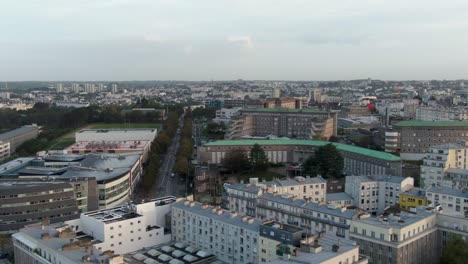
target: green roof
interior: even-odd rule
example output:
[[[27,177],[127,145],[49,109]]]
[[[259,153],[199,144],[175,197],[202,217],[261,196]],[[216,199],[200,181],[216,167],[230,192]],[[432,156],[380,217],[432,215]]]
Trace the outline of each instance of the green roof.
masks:
[[[330,143],[336,146],[338,150],[356,153],[366,156],[373,157],[389,161],[401,161],[400,157],[387,153],[383,152],[360,147],[345,144],[328,142],[327,141],[307,140],[285,139],[272,139],[268,140],[222,140],[208,143],[204,145],[208,147],[213,146],[239,146],[248,145],[253,146],[254,144],[265,145],[290,145],[313,146],[318,147],[323,146]]]
[[[401,121],[394,124],[393,123],[394,126],[407,127],[413,127],[411,126],[418,127],[463,127],[468,126],[468,121],[431,121],[415,120],[412,120],[408,121]]]
[[[329,112],[317,109],[306,108],[304,109],[296,109],[278,108],[245,108],[240,111],[242,112],[257,112],[276,113],[320,113],[325,114]]]

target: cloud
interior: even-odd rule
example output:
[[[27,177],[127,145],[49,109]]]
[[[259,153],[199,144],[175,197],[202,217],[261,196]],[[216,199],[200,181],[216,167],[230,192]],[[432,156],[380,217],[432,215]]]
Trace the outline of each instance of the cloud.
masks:
[[[148,42],[153,42],[158,43],[162,42],[161,37],[160,35],[156,34],[148,34],[144,35],[144,40]]]
[[[188,45],[183,48],[184,53],[188,54],[192,53],[193,49],[193,46],[192,45]]]
[[[227,36],[226,40],[228,43],[239,44],[245,45],[245,46],[249,48],[253,48],[253,42],[251,37],[249,36],[244,36],[234,35],[230,35],[232,36]]]

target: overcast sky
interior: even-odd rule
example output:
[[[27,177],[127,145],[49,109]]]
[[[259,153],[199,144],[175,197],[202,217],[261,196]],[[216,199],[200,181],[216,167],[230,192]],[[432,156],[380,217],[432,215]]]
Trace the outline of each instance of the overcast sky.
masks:
[[[365,78],[386,79],[453,79],[468,78],[468,0],[460,0],[248,0],[28,0],[0,0],[0,80],[214,80],[249,79],[328,80]]]

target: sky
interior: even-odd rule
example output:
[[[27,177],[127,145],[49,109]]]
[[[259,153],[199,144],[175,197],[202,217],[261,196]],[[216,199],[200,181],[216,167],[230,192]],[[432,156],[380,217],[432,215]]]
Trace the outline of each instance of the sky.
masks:
[[[0,81],[46,80],[50,81],[125,80],[338,80],[367,78],[392,80],[468,79],[468,1],[462,0],[259,0],[0,0]]]

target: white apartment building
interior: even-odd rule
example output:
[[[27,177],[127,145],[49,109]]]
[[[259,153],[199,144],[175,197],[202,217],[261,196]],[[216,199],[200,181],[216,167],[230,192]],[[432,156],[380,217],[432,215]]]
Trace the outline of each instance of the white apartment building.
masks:
[[[464,217],[447,215],[442,212],[438,212],[437,215],[436,220],[438,228],[439,235],[439,239],[438,254],[440,255],[447,244],[448,240],[450,240],[453,235],[459,235],[464,241],[468,241],[468,218]]]
[[[142,248],[167,243],[171,241],[171,235],[169,231],[170,223],[166,223],[166,216],[170,215],[172,204],[176,201],[176,197],[170,196],[152,200],[152,201],[140,204],[133,204],[131,203],[114,208],[83,213],[80,215],[80,219],[64,222],[78,232],[82,232],[87,235],[92,237],[99,242],[95,243],[94,247],[99,250],[112,250],[119,254],[124,254],[138,250]]]
[[[212,253],[220,260],[226,263],[258,263],[258,241],[260,221],[256,219],[246,216],[241,216],[236,213],[232,213],[224,210],[199,203],[185,200],[180,200],[172,205],[172,238],[174,241],[186,243],[193,247]]]
[[[467,154],[468,147],[463,144],[450,143],[441,145],[431,146],[426,156],[423,161],[423,165],[421,165],[421,186],[427,188],[434,185],[452,188],[457,188],[457,182],[452,182],[452,179],[445,177],[447,170],[454,169],[461,169],[466,170],[468,169]]]
[[[293,197],[300,198],[319,203],[324,203],[326,199],[327,181],[321,177],[308,177],[296,176],[294,178],[264,182],[259,182],[257,178],[250,178],[250,184],[237,184],[225,185],[225,194],[226,208],[239,213],[254,217],[256,216],[256,198],[266,193],[278,194],[282,195],[287,194]]]
[[[412,208],[412,212],[406,212],[402,211],[399,215],[390,215],[375,217],[369,214],[361,215],[359,219],[352,221],[351,226],[350,237],[357,242],[360,248],[360,253],[369,257],[369,263],[375,263],[390,264],[397,263],[402,264],[425,263],[429,264],[438,262],[439,256],[437,249],[438,245],[438,240],[436,220],[436,214],[429,210]]]
[[[340,192],[338,193],[328,193],[326,196],[326,201],[328,205],[331,205],[337,207],[344,207],[351,206],[354,204],[354,200],[353,197],[345,192]]]
[[[457,108],[437,107],[417,107],[416,110],[416,120],[435,121],[441,121],[462,120],[468,120],[468,109],[462,108]]]
[[[52,263],[57,264],[80,263],[124,263],[121,255],[144,248],[171,242],[170,223],[166,223],[166,218],[170,215],[172,203],[176,201],[175,197],[169,196],[156,199],[146,203],[123,205],[115,208],[82,213],[79,219],[72,220],[50,226],[46,218],[42,224],[25,227],[13,236],[16,263]],[[103,259],[110,262],[98,262]]]
[[[226,124],[228,124],[231,120],[232,117],[239,115],[239,111],[243,108],[241,107],[235,107],[231,108],[222,108],[218,110],[216,110],[216,118],[212,120],[215,122],[218,123],[224,122]]]
[[[116,254],[111,250],[102,251],[94,248],[92,240],[74,231],[70,226],[61,224],[55,224],[49,225],[45,219],[44,224],[33,225],[25,227],[18,232],[12,235],[14,250],[15,264],[31,263],[38,264],[65,264],[88,263],[97,263],[124,264],[123,256]]]
[[[392,176],[346,176],[345,192],[349,194],[354,199],[354,205],[374,215],[381,213],[388,207],[392,206],[399,203],[399,194],[413,188],[414,186],[414,179],[410,177]]]
[[[435,206],[439,206],[442,210],[443,214],[453,216],[464,217],[468,217],[468,189],[463,189],[463,190],[447,188],[446,187],[434,186],[427,189],[426,194],[428,205]]]
[[[134,141],[138,140],[145,141],[153,141],[157,135],[157,128],[149,128],[147,129],[84,129],[79,131],[75,133],[75,142],[89,141],[90,142],[100,142],[104,141],[108,142],[110,141],[114,142],[123,141]]]
[[[302,227],[308,230],[309,234],[317,234],[320,232],[329,232],[337,236],[345,238],[349,238],[349,232],[350,222],[357,217],[358,211],[354,210],[347,210],[347,208],[339,208],[329,205],[323,205],[306,200],[295,198],[287,197],[287,195],[278,195],[267,193],[257,198],[257,218],[263,220],[274,219],[279,222],[291,225]]]
[[[4,159],[9,157],[10,155],[10,143],[8,142],[0,141],[0,161]]]

